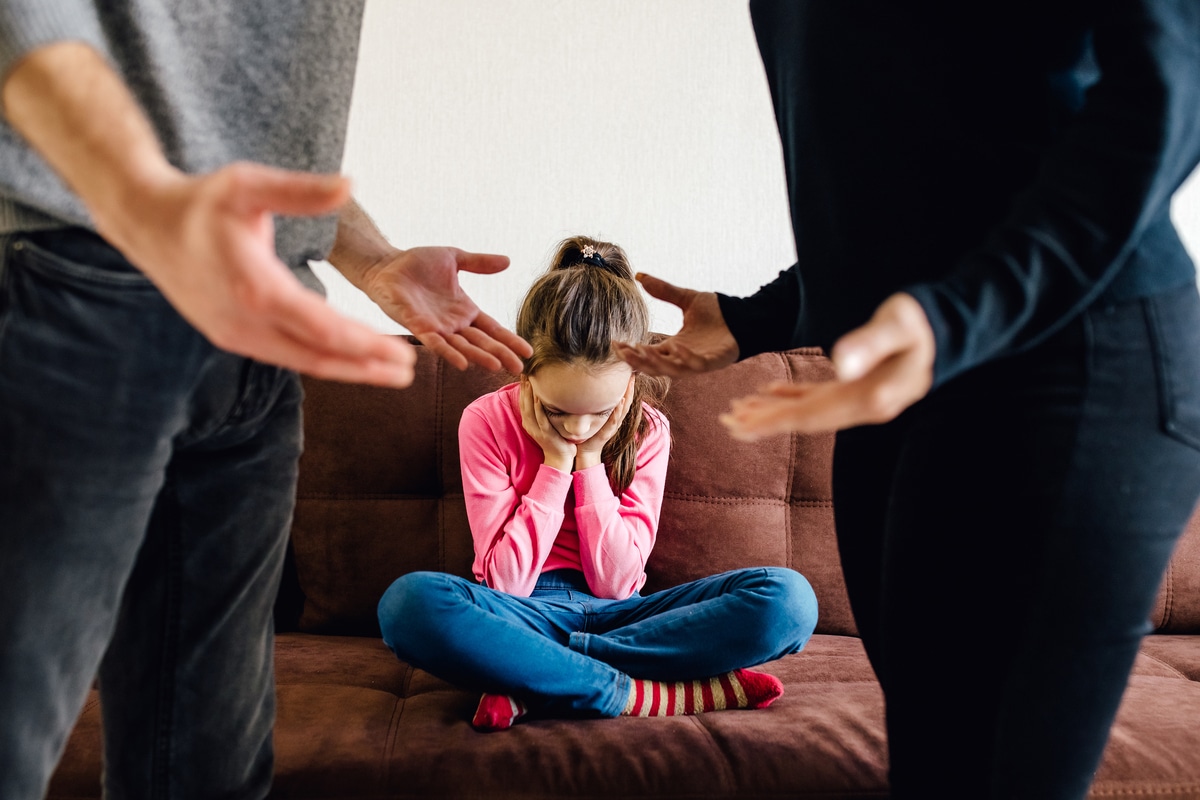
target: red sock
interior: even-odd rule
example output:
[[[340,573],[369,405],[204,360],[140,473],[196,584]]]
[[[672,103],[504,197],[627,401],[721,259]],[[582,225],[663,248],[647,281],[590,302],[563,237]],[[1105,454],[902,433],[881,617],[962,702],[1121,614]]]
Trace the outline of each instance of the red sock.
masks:
[[[526,714],[528,709],[522,702],[511,696],[495,694],[484,694],[481,699],[472,721],[472,725],[479,730],[489,732],[503,730],[509,728],[519,719]]]
[[[783,684],[770,674],[742,669],[711,678],[672,683],[633,679],[629,698],[621,715],[636,716],[658,716],[689,715],[727,709],[764,709],[784,693]]]

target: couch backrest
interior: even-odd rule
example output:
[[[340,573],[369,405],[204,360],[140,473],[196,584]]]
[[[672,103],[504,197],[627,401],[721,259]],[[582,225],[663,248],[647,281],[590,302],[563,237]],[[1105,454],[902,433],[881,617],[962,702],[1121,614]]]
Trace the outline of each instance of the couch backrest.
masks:
[[[383,591],[399,574],[416,570],[440,570],[470,578],[472,543],[464,508],[458,459],[457,426],[463,408],[477,397],[513,379],[473,368],[459,373],[419,346],[415,381],[407,390],[391,390],[306,379],[305,438],[289,561],[277,609],[280,628],[323,633],[378,635],[374,608]],[[854,634],[834,533],[830,479],[833,435],[777,437],[750,444],[731,439],[716,418],[733,400],[772,380],[825,380],[833,374],[829,362],[815,349],[759,355],[716,373],[674,381],[664,409],[671,422],[673,445],[658,541],[648,564],[647,592],[735,567],[782,564],[801,571],[813,585],[820,603],[819,633]],[[1200,519],[1196,517],[1179,549],[1163,585],[1153,623],[1166,632],[1200,632]]]

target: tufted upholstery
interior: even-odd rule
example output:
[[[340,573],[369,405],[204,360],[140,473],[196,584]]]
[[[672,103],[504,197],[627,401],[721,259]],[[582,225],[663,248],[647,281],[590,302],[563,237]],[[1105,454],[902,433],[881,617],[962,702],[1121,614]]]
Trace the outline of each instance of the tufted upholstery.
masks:
[[[765,666],[785,681],[786,695],[768,710],[652,720],[538,721],[501,734],[478,734],[467,723],[478,698],[396,660],[379,641],[374,606],[383,589],[401,572],[430,568],[468,576],[472,557],[459,476],[456,427],[463,406],[509,379],[475,370],[456,372],[422,351],[414,385],[402,392],[307,380],[306,439],[289,563],[279,598],[277,758],[275,796],[300,798],[515,797],[565,798],[676,797],[884,797],[887,792],[882,696],[854,631],[838,563],[829,484],[832,437],[783,437],[748,445],[728,438],[715,419],[732,399],[769,380],[824,379],[831,367],[817,351],[758,355],[719,373],[675,382],[665,409],[672,423],[673,449],[658,543],[649,563],[649,591],[736,566],[789,564],[810,578],[822,606],[818,632],[804,652]],[[1152,621],[1162,632],[1146,639],[1092,797],[1200,798],[1200,522],[1195,518],[1171,565]],[[99,797],[99,708],[93,693],[51,789],[51,798]],[[961,664],[931,664],[931,669],[972,669]]]

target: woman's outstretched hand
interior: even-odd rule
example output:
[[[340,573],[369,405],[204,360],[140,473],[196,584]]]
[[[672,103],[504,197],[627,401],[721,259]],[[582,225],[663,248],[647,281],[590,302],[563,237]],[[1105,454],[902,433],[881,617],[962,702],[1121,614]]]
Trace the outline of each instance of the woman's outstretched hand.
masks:
[[[651,296],[679,307],[683,312],[683,324],[678,333],[655,344],[627,343],[614,343],[615,352],[636,370],[649,374],[676,377],[716,370],[734,363],[738,355],[738,346],[721,313],[715,293],[697,291],[679,287],[649,275],[639,273],[636,277]]]
[[[523,376],[520,383],[519,400],[523,428],[543,450],[545,464],[566,473],[573,472],[577,451],[577,446],[565,440],[551,424],[541,403],[536,397],[528,380]]]
[[[777,383],[766,386],[759,394],[733,401],[732,409],[720,418],[735,438],[750,440],[787,432],[815,433],[889,421],[926,395],[932,384],[936,342],[925,312],[913,297],[904,293],[892,295],[878,309],[867,324],[843,336],[834,346],[831,355],[838,376],[832,381],[816,383]]]

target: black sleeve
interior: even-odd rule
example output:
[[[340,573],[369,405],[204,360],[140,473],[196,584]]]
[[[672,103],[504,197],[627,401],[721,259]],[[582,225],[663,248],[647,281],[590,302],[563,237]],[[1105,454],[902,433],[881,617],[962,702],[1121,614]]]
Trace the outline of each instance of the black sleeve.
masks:
[[[788,349],[806,344],[797,340],[801,337],[804,298],[802,282],[798,278],[798,264],[781,272],[775,280],[761,288],[751,297],[737,298],[718,293],[719,306],[725,322],[738,344],[740,360],[765,352]]]
[[[1111,287],[1115,279],[1128,280],[1127,272],[1158,268],[1144,250],[1179,242],[1168,217],[1171,197],[1200,161],[1200,3],[1195,0],[1110,0],[1100,5],[1092,46],[1101,76],[1089,89],[1083,109],[1044,158],[1035,182],[1018,197],[1010,216],[991,232],[984,246],[963,258],[944,279],[905,288],[922,304],[937,337],[935,384],[988,359],[1026,349],[1045,338]],[[1194,271],[1180,245],[1173,266],[1194,280]]]

